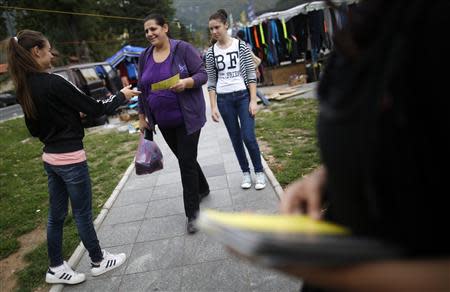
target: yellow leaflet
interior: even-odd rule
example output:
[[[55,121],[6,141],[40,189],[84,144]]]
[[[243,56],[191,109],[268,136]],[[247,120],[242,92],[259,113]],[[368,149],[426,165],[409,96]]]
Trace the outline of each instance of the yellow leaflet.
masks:
[[[206,210],[201,212],[200,220],[208,221],[213,224],[217,224],[224,227],[237,228],[253,231],[280,233],[310,233],[326,235],[345,235],[350,234],[350,231],[344,227],[328,222],[312,219],[306,216],[298,215],[267,215],[247,213],[229,213],[210,210]]]
[[[151,90],[154,91],[160,90],[164,90],[168,89],[177,83],[180,79],[179,73],[177,73],[177,74],[169,78],[156,83],[153,83],[151,86]]]

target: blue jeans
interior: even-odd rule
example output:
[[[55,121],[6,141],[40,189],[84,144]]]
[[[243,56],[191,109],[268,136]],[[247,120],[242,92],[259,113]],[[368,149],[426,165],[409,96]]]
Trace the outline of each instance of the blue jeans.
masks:
[[[261,99],[261,100],[265,106],[271,105],[270,104],[270,102],[266,96],[258,89],[257,88],[256,94],[259,99]]]
[[[227,129],[229,135],[236,155],[242,171],[245,172],[249,172],[249,164],[245,153],[244,144],[248,150],[255,172],[263,172],[263,167],[261,161],[260,151],[255,134],[255,123],[254,119],[249,112],[249,94],[247,90],[217,95],[217,100],[218,108]]]
[[[88,251],[92,262],[100,262],[103,258],[102,253],[93,223],[92,214],[92,197],[91,184],[87,162],[85,161],[80,163],[58,166],[48,164],[44,162],[44,167],[48,176],[49,203],[50,203],[48,218],[47,235],[48,254],[50,261],[50,266],[53,267],[63,264],[62,248],[63,236],[63,229],[64,221],[68,211],[68,201],[70,197],[73,215],[75,219],[79,235],[85,247]]]

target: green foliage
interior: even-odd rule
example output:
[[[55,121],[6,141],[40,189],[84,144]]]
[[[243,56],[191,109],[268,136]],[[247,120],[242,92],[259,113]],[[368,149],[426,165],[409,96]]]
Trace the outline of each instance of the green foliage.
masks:
[[[43,32],[49,39],[54,47],[60,54],[66,64],[69,56],[83,56],[86,46],[82,46],[82,40],[86,42],[89,53],[90,61],[101,61],[110,56],[123,46],[127,44],[143,46],[147,45],[143,31],[143,20],[149,13],[159,13],[168,19],[172,19],[175,11],[172,5],[172,0],[100,0],[96,1],[86,0],[57,0],[53,1],[39,0],[30,1],[26,0],[4,1],[6,5],[44,10],[80,13],[95,15],[117,16],[121,17],[136,18],[135,20],[108,18],[97,16],[87,16],[62,13],[51,13],[44,11],[16,10],[16,17],[17,31],[24,29],[30,29]],[[127,32],[128,36],[123,35]]]
[[[259,112],[257,116],[256,129],[258,138],[266,147],[262,147],[263,155],[269,164],[277,179],[283,187],[300,177],[308,173],[319,164],[319,155],[317,146],[316,131],[317,101],[313,99],[295,99],[285,101],[279,104],[272,103],[270,111],[263,112]]]

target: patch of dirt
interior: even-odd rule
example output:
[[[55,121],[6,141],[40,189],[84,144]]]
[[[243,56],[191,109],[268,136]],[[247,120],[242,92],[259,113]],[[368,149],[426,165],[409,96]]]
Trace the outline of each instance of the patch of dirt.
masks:
[[[260,149],[261,153],[263,154],[264,158],[271,169],[279,171],[282,169],[282,165],[276,161],[276,158],[271,154],[272,152],[272,150],[267,142],[263,140],[259,139],[258,142]]]
[[[0,284],[1,282],[0,291],[13,291],[16,286],[17,280],[15,273],[16,272],[21,270],[27,266],[27,264],[23,257],[37,246],[46,240],[46,235],[45,226],[42,225],[30,232],[19,237],[18,240],[20,243],[20,249],[6,258],[0,261]]]

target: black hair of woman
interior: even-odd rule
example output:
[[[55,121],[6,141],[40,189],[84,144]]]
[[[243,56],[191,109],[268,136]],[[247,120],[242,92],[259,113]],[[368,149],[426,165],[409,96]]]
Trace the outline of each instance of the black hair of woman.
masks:
[[[228,15],[226,11],[223,9],[219,9],[209,17],[209,20],[216,19],[214,20],[219,20],[223,23],[226,24],[227,22]]]

